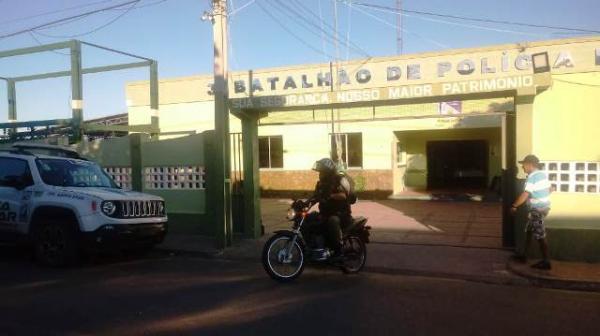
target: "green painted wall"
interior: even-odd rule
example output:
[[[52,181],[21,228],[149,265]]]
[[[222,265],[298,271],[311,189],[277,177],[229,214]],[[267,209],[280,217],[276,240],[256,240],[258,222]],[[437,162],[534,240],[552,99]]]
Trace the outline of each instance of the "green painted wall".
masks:
[[[206,203],[207,194],[205,189],[164,190],[147,188],[144,182],[142,191],[165,198],[172,232],[182,233],[205,234],[209,235],[214,231],[212,222],[208,219]],[[147,167],[168,167],[205,166],[205,134],[196,134],[194,135],[165,140],[157,140],[145,139],[141,146],[142,151],[141,160],[142,172]]]

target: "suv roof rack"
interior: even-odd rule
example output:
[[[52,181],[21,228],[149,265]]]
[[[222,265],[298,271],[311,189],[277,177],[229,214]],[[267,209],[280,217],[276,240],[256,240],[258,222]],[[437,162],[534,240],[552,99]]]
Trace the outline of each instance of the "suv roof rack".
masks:
[[[61,157],[69,158],[74,159],[87,160],[80,156],[78,152],[70,148],[60,146],[40,144],[14,143],[12,147],[23,153],[28,153],[32,155],[32,151],[39,151],[38,155],[39,154]]]
[[[22,150],[24,149],[8,148],[2,148],[1,147],[0,152],[10,153],[11,154],[26,155],[35,156],[34,154],[28,151]]]

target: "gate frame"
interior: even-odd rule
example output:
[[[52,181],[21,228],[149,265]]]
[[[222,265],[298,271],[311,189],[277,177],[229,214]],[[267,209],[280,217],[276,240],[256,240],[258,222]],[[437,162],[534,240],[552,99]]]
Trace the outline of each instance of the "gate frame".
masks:
[[[71,142],[79,142],[85,131],[99,131],[140,132],[149,133],[154,136],[160,132],[159,126],[158,75],[158,66],[155,60],[91,43],[75,40],[68,41],[10,50],[0,51],[0,59],[11,57],[65,49],[69,49],[70,61],[70,70],[45,73],[14,77],[1,77],[7,84],[8,114],[8,123],[0,123],[0,129],[9,129],[12,137],[19,128],[42,126],[70,126],[75,131]],[[152,112],[151,123],[146,125],[83,125],[83,93],[82,88],[83,74],[106,72],[141,67],[148,67],[150,76],[150,105]],[[17,122],[16,93],[16,83],[21,82],[62,77],[71,77],[71,100],[72,117],[68,119],[57,119]],[[117,64],[87,68],[82,68],[81,55],[82,44],[114,53],[143,60],[139,62]]]

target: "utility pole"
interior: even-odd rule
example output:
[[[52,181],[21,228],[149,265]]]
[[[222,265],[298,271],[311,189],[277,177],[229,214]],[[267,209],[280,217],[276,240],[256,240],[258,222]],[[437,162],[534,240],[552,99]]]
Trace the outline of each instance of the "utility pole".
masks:
[[[213,25],[214,59],[214,85],[215,129],[215,170],[212,178],[216,179],[217,186],[215,195],[209,197],[216,197],[215,208],[215,221],[218,228],[217,233],[217,240],[220,248],[224,248],[232,245],[231,185],[230,174],[230,142],[228,96],[228,57],[227,48],[228,44],[227,37],[227,11],[226,0],[212,0],[212,13],[202,16],[210,18]]]

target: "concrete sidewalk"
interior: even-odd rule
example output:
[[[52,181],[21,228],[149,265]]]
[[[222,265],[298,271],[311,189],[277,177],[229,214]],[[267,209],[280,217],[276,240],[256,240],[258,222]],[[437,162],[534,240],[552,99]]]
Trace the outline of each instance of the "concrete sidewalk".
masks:
[[[600,263],[567,262],[563,261],[552,261],[552,270],[547,271],[534,269],[530,267],[531,263],[524,264],[510,260],[507,264],[508,269],[513,273],[528,279],[528,280],[536,285],[544,287],[558,288],[576,290],[596,291],[600,292]]]
[[[439,277],[490,283],[526,285],[528,281],[512,274],[506,269],[506,261],[510,255],[509,251],[501,249],[401,244],[392,243],[372,243],[367,246],[368,255],[365,271],[382,273]],[[237,240],[232,247],[222,251],[216,249],[212,239],[200,236],[179,235],[171,234],[158,248],[176,253],[193,254],[205,257],[260,262],[263,246],[269,236],[256,240]]]

